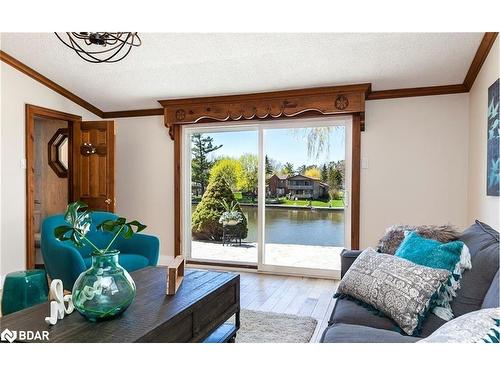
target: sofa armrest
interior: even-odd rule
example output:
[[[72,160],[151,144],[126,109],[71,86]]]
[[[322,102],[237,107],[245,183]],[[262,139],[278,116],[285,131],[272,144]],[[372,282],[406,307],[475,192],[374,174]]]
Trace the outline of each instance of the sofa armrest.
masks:
[[[341,253],[341,278],[342,278],[361,252],[360,250],[351,250],[344,249]]]

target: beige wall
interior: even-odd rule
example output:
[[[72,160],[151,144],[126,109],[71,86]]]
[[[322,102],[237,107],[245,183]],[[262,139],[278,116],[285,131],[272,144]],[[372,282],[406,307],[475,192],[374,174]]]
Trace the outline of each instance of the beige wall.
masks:
[[[25,104],[32,104],[53,109],[83,116],[84,119],[91,120],[99,119],[91,113],[1,61],[0,68],[1,102],[0,127],[1,159],[1,195],[0,240],[0,268],[2,277],[9,272],[25,269],[26,249],[26,236],[25,219],[26,211],[25,184],[26,170],[21,167],[21,162],[25,157]]]
[[[174,213],[173,202],[174,197],[173,168],[173,142],[168,135],[168,131],[164,125],[162,116],[117,119],[116,152],[116,212],[126,217],[139,220],[148,226],[145,232],[157,235],[160,239],[160,262],[165,264],[167,256],[173,256]]]
[[[368,160],[368,169],[361,169],[361,247],[374,246],[389,225],[402,223],[407,224],[440,224],[451,223],[462,229],[468,224],[467,215],[467,160],[468,94],[450,95],[368,101],[366,107],[366,131],[362,133],[361,148],[362,157]]]
[[[487,125],[488,87],[500,77],[500,55],[499,38],[497,38],[469,94],[469,101],[470,105],[469,114],[469,157],[468,162],[469,166],[468,187],[468,221],[472,222],[475,218],[485,222],[493,227],[497,230],[500,230],[500,208],[499,197],[486,196],[486,161],[487,139]]]
[[[494,66],[491,56],[496,56],[498,77],[498,40],[471,93],[470,114],[469,118],[469,94],[464,94],[371,101],[367,102],[366,129],[362,136],[362,155],[368,162],[368,168],[361,171],[361,247],[375,245],[387,226],[397,223],[450,223],[464,229],[476,216],[498,227],[498,220],[493,217],[498,205],[498,198],[485,197],[484,177],[486,114],[485,96],[488,85],[493,82]],[[162,259],[173,254],[173,145],[159,116],[122,119],[117,119],[116,156],[116,184],[117,212],[127,217],[139,219],[148,225],[147,232],[160,236]],[[1,62],[1,145],[1,209],[0,226],[1,274],[25,268],[25,170],[21,168],[21,161],[24,157],[24,105],[28,103],[81,115],[88,120],[98,119],[96,116],[7,65]],[[469,119],[471,137],[468,141]],[[470,204],[466,204],[469,190]],[[472,171],[468,175],[468,163]]]

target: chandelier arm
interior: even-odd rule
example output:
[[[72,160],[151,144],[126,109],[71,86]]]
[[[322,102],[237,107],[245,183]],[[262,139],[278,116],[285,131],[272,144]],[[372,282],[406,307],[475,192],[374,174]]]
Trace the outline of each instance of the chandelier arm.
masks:
[[[96,55],[106,53],[114,50],[120,47],[120,45],[118,45],[103,51],[87,51],[82,48],[76,41],[70,38],[70,40],[72,44],[73,47],[70,46],[70,48],[72,48],[81,52],[90,57],[90,56],[97,59],[97,58],[92,55]]]
[[[115,56],[124,48],[126,44],[122,44],[120,47],[114,54],[103,60],[103,62],[111,62],[110,60]],[[119,61],[125,57],[127,56],[130,51],[132,47],[130,45],[128,50],[123,57],[118,60],[112,62],[116,62]]]
[[[131,51],[132,47],[142,45],[141,37],[135,32],[116,32],[112,33],[106,32],[90,32],[86,33],[66,32],[67,42],[59,33],[55,32],[57,38],[65,45],[74,51],[82,59],[87,62],[94,63],[111,63],[123,60]],[[80,44],[82,40],[87,46],[96,45],[106,50],[96,51],[88,51]],[[102,58],[97,55],[107,54],[107,57],[103,56]]]

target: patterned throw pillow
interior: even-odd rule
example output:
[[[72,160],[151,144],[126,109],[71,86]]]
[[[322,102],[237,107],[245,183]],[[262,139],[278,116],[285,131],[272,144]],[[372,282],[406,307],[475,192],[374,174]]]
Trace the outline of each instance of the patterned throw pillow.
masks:
[[[377,249],[380,252],[393,255],[399,247],[405,237],[405,231],[415,231],[423,237],[436,240],[440,242],[444,243],[456,240],[459,238],[460,234],[453,226],[447,225],[435,226],[437,225],[423,225],[419,226],[403,225],[395,225],[387,228],[385,235],[379,241]]]
[[[483,342],[490,343],[499,343],[500,339],[500,308],[492,308],[474,311],[454,319],[446,323],[425,339],[418,341],[420,343],[479,343]]]
[[[460,288],[460,281],[463,271],[472,268],[470,253],[466,245],[460,241],[455,241],[444,243],[431,239],[424,238],[416,232],[409,232],[394,255],[403,258],[415,263],[432,268],[445,269],[452,273],[443,290],[436,302],[437,306],[433,308],[432,312],[444,320],[449,320],[454,317],[450,303],[456,295],[456,291]]]
[[[352,298],[372,307],[394,320],[404,332],[410,335],[418,333],[418,328],[427,315],[444,283],[448,280],[451,273],[447,270],[437,269],[421,266],[401,258],[386,254],[382,254],[370,249],[365,249],[357,258],[346,273],[341,281],[336,294],[335,298]]]

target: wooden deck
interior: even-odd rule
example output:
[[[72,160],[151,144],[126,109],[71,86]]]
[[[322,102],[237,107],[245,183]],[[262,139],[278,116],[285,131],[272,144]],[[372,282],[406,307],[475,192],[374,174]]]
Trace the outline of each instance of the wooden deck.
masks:
[[[340,281],[313,278],[286,276],[270,275],[246,272],[239,272],[241,287],[240,291],[241,295],[241,308],[246,309],[307,316],[315,318],[318,322],[316,329],[310,342],[319,342],[321,335],[327,324],[335,303],[333,295]]]

